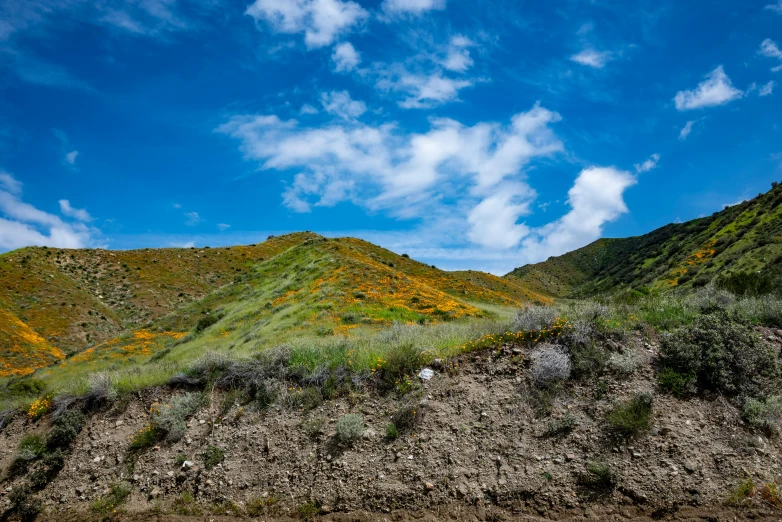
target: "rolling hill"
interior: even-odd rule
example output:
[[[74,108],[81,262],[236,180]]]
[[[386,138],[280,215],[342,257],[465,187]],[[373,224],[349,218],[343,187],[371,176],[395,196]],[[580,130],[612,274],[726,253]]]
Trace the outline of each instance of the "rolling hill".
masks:
[[[782,280],[782,186],[774,182],[771,190],[752,199],[726,208],[709,216],[682,223],[669,224],[645,235],[620,239],[601,239],[579,249],[543,262],[519,267],[504,277],[519,282],[528,289],[550,297],[582,296],[631,290],[658,291],[703,286],[721,274],[748,272],[765,274],[777,281]]]
[[[174,344],[184,344],[183,349],[201,350],[205,344],[263,346],[278,343],[294,335],[331,335],[398,322],[441,322],[463,318],[492,316],[492,307],[515,307],[520,302],[546,302],[549,298],[530,291],[518,282],[475,271],[447,272],[354,238],[329,239],[307,232],[273,237],[260,244],[236,247],[192,249],[145,249],[132,251],[68,250],[45,248],[26,248],[0,256],[0,309],[20,326],[15,337],[35,338],[35,344],[1,339],[2,346],[17,347],[0,356],[6,375],[25,373],[59,362],[59,368],[97,371],[121,360],[123,364],[141,361]],[[208,329],[191,342],[186,333]]]

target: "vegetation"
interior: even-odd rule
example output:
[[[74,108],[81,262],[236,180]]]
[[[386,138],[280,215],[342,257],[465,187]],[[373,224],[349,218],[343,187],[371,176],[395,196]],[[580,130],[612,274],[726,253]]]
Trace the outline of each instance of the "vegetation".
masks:
[[[109,492],[105,495],[92,503],[92,509],[97,512],[107,514],[112,512],[124,503],[131,494],[131,489],[129,485],[122,483],[112,483],[109,488]]]
[[[606,418],[612,430],[623,436],[633,436],[650,429],[652,425],[653,398],[650,394],[640,393],[633,396],[630,400],[618,404],[608,413]]]
[[[225,452],[220,448],[216,446],[211,445],[206,448],[204,455],[204,465],[207,470],[211,469],[215,467],[223,461],[225,457]]]
[[[348,445],[353,443],[360,439],[364,429],[363,417],[358,414],[348,414],[338,419],[336,426],[336,437],[337,441],[343,444]]]

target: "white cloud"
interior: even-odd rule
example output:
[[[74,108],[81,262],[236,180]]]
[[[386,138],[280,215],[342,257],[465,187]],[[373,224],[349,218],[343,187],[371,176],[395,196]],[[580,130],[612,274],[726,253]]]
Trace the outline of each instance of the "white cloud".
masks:
[[[473,61],[468,48],[475,45],[471,40],[461,35],[455,35],[450,41],[445,59],[442,61],[442,65],[445,69],[456,72],[463,72],[473,65]]]
[[[431,10],[441,10],[445,8],[446,4],[446,0],[384,0],[382,6],[383,11],[391,15],[400,15],[407,14],[417,16]]]
[[[772,80],[760,87],[758,95],[762,97],[765,96],[771,95],[775,86],[775,81]]]
[[[224,231],[228,229],[231,225],[223,223],[219,223],[221,224],[217,224],[217,227],[220,231]]]
[[[634,167],[638,173],[644,173],[656,168],[658,162],[660,158],[660,154],[654,153],[650,157],[640,164],[635,164]]]
[[[337,116],[346,120],[352,120],[361,116],[366,110],[366,106],[364,102],[351,99],[350,94],[346,91],[334,91],[321,93],[321,102],[325,111],[329,113]]]
[[[782,14],[782,0],[777,0],[779,1],[775,4],[770,4],[765,6],[765,9],[774,11],[778,14]]]
[[[428,108],[459,100],[459,90],[473,85],[473,81],[466,79],[454,79],[443,76],[442,72],[436,71],[428,75],[411,73],[402,67],[394,66],[382,72],[381,78],[377,81],[376,86],[379,90],[389,92],[399,92],[408,96],[397,103],[403,108]]]
[[[300,114],[305,115],[312,115],[317,114],[320,112],[316,108],[309,104],[304,104],[300,110]]]
[[[778,47],[777,43],[772,40],[768,38],[761,43],[758,53],[764,56],[773,58],[782,59],[782,50]]]
[[[7,172],[0,171],[0,250],[9,250],[29,246],[49,246],[63,248],[81,248],[91,246],[99,246],[100,231],[81,222],[67,222],[55,215],[38,209],[20,199],[22,194],[22,184]]]
[[[593,49],[585,49],[580,52],[571,56],[569,60],[579,63],[579,64],[595,68],[603,68],[607,62],[613,59],[613,53],[609,51],[597,51]]]
[[[679,134],[678,139],[682,141],[686,140],[692,131],[693,127],[697,120],[692,120],[686,122],[685,126],[681,129]]]
[[[733,87],[729,77],[725,73],[722,66],[720,65],[708,74],[705,80],[698,84],[694,90],[678,91],[674,99],[677,110],[682,111],[715,106],[724,105],[743,96],[743,92]]]
[[[92,218],[86,210],[72,207],[69,201],[62,198],[59,202],[61,213],[66,216],[73,218],[79,221],[86,222],[92,221]]]
[[[79,151],[73,150],[75,151],[68,152],[65,156],[65,161],[67,164],[72,166],[75,165],[76,160],[78,155],[79,155]]]
[[[177,203],[172,204],[173,208],[177,209],[181,209],[182,208],[181,204]]]
[[[524,168],[535,159],[550,156],[564,149],[549,125],[560,120],[560,116],[537,105],[530,110],[513,116],[509,125],[482,122],[468,127],[449,119],[434,119],[428,132],[405,134],[394,124],[372,126],[354,122],[336,123],[320,128],[301,128],[296,120],[282,121],[277,116],[237,115],[216,130],[238,139],[247,158],[259,161],[263,170],[300,170],[283,195],[285,205],[297,212],[310,211],[313,205],[332,205],[347,200],[371,210],[385,210],[395,217],[434,220],[459,220],[457,229],[465,231],[472,241],[494,248],[503,248],[518,242],[526,228],[516,222],[527,211],[534,192],[525,182]],[[440,203],[443,198],[458,199],[456,207]]]
[[[348,72],[354,69],[359,64],[361,60],[360,56],[351,43],[347,42],[343,42],[335,46],[331,58],[334,63],[334,70],[337,72]]]
[[[571,210],[563,217],[534,231],[533,235],[522,242],[522,251],[525,262],[535,262],[579,248],[599,238],[605,223],[612,221],[628,211],[623,198],[624,191],[638,181],[628,172],[611,167],[590,167],[581,171],[573,186],[568,193],[568,200]]]
[[[332,44],[337,37],[348,32],[354,27],[368,17],[368,12],[355,2],[347,0],[256,0],[247,8],[246,13],[251,16],[257,21],[265,21],[275,32],[289,34],[304,33],[304,40],[307,48],[318,48]]]
[[[197,212],[187,212],[183,214],[187,219],[185,223],[186,226],[195,226],[202,222],[203,220]]]

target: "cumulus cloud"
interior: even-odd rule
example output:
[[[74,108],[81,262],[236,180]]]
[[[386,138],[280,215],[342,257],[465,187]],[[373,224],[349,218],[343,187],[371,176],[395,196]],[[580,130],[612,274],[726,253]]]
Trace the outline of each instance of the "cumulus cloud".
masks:
[[[382,6],[383,11],[390,15],[409,15],[418,16],[428,11],[435,10],[441,10],[445,8],[446,4],[446,0],[384,0]]]
[[[0,250],[9,250],[29,246],[49,246],[63,248],[81,248],[91,246],[99,246],[100,231],[79,221],[69,222],[56,215],[41,210],[21,200],[23,185],[10,174],[0,170]],[[67,208],[74,211],[73,216],[63,211],[65,217],[84,217],[89,215],[78,209],[72,209],[68,203]]]
[[[678,111],[682,111],[702,108],[722,105],[726,104],[743,96],[743,92],[733,86],[730,79],[724,71],[722,66],[720,65],[708,74],[705,80],[698,84],[695,89],[689,90],[679,91],[674,98],[675,105]]]
[[[89,213],[85,210],[72,207],[69,201],[65,199],[61,199],[59,202],[61,213],[66,216],[70,217],[82,222],[88,222],[93,220]]]
[[[758,95],[762,97],[766,96],[771,95],[776,84],[775,81],[772,80],[761,86],[759,90]]]
[[[643,163],[633,165],[638,173],[642,173],[647,172],[655,168],[660,158],[660,154],[654,153],[647,159]]]
[[[275,32],[287,34],[303,33],[305,43],[308,48],[319,48],[332,44],[339,36],[348,32],[368,17],[368,12],[357,3],[352,1],[334,0],[287,0],[283,2],[276,0],[257,0],[247,8],[246,13],[258,22],[262,22],[269,26]]]
[[[604,67],[609,60],[613,59],[613,53],[609,51],[597,51],[593,49],[585,49],[580,52],[571,56],[570,60],[583,65],[599,69]]]
[[[331,58],[334,64],[334,70],[337,72],[348,72],[354,69],[359,64],[361,60],[360,56],[351,43],[347,42],[343,42],[335,46]]]
[[[305,128],[294,120],[284,121],[273,115],[237,115],[216,130],[238,139],[247,158],[258,161],[263,170],[299,170],[283,196],[284,204],[295,211],[306,212],[314,205],[333,205],[342,201],[350,201],[372,210],[387,210],[391,215],[404,218],[453,218],[454,208],[443,206],[441,200],[448,197],[458,199],[462,224],[473,241],[496,248],[516,244],[526,230],[515,221],[526,212],[534,192],[526,183],[525,167],[536,158],[548,157],[563,150],[563,145],[549,126],[561,119],[558,114],[536,105],[531,110],[514,115],[509,124],[483,123],[467,126],[450,119],[433,119],[430,130],[424,133],[402,133],[395,124],[373,126],[351,121],[339,122],[320,128]]]
[[[562,254],[585,245],[601,237],[604,224],[613,221],[628,211],[623,196],[625,190],[636,183],[636,178],[629,173],[612,167],[590,167],[581,171],[568,193],[568,200],[571,210],[561,218],[533,232],[531,236],[522,242],[522,250],[526,262],[539,261],[548,257]]]
[[[357,118],[366,112],[366,106],[364,102],[352,99],[347,91],[333,91],[331,92],[325,92],[321,94],[321,103],[325,111],[346,120],[352,120]]]
[[[772,41],[773,40],[767,38],[762,42],[758,53],[764,56],[775,58],[782,60],[782,52],[776,42]],[[777,72],[782,70],[782,64],[771,68],[771,72]]]
[[[678,139],[682,141],[686,140],[692,131],[693,127],[698,120],[692,120],[686,122],[685,126],[681,129],[679,134]]]
[[[449,71],[460,72],[464,72],[473,65],[473,61],[470,55],[469,47],[476,45],[471,40],[461,35],[456,35],[450,40],[446,56],[442,62],[442,66]]]

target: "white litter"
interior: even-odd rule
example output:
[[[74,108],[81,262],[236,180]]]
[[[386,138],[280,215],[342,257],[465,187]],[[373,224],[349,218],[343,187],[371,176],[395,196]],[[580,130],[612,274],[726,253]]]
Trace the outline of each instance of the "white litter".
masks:
[[[424,367],[420,372],[419,371],[418,377],[423,380],[425,381],[429,381],[433,377],[435,373],[432,369]]]

